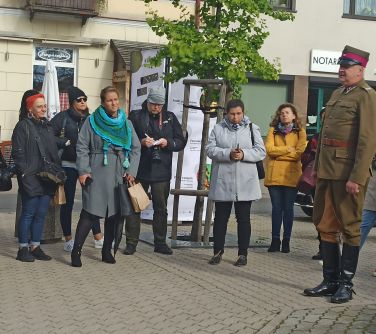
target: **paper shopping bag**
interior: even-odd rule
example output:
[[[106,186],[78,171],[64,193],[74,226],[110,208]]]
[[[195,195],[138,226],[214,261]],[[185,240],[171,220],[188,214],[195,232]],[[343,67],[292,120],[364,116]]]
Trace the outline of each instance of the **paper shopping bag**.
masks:
[[[140,183],[133,183],[135,184],[128,186],[128,190],[130,197],[134,210],[136,213],[140,212],[144,210],[149,206],[150,202],[150,200],[144,189]]]
[[[58,186],[54,195],[54,204],[57,205],[61,205],[66,204],[66,200],[64,188],[64,185],[58,185]]]

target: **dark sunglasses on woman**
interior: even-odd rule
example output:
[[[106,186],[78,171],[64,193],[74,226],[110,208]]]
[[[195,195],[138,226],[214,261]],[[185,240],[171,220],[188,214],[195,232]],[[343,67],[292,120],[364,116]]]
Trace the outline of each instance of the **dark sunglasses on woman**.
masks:
[[[80,98],[76,98],[75,101],[79,103],[82,102],[87,102],[87,97],[78,97]]]

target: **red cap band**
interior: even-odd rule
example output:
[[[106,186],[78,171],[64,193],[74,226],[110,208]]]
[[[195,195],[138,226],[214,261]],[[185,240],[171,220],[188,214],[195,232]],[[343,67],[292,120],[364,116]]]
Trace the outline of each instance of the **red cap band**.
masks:
[[[26,106],[27,110],[30,110],[32,107],[36,99],[41,98],[45,99],[44,98],[46,97],[42,94],[36,94],[31,96],[26,99]]]
[[[344,57],[356,60],[357,61],[364,67],[366,67],[368,60],[361,56],[353,53],[345,53],[341,56]]]

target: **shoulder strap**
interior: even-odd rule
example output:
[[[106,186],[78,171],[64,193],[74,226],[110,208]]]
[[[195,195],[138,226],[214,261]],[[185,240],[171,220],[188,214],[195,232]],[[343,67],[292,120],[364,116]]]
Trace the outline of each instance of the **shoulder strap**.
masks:
[[[251,135],[252,146],[254,146],[254,137],[252,123],[249,124]]]
[[[39,136],[36,130],[35,126],[30,119],[26,119],[29,125],[29,128],[32,135],[35,139],[37,143],[38,148],[40,152],[42,159],[46,160],[46,153],[42,144]]]
[[[63,120],[62,127],[60,131],[60,136],[62,139],[65,135],[65,129],[67,121],[67,118],[70,116],[66,113],[68,112],[66,111],[63,112],[67,114],[63,115]]]

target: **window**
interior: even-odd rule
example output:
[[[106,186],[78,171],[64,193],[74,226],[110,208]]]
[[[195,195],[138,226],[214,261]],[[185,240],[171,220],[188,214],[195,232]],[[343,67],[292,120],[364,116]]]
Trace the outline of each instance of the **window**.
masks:
[[[295,10],[295,0],[269,0],[270,3],[274,8],[279,9]]]
[[[368,18],[376,18],[376,0],[344,0],[344,7],[343,11],[345,16],[355,17],[367,19]]]
[[[69,107],[67,97],[67,88],[74,85],[76,73],[76,52],[75,48],[63,47],[44,46],[36,46],[34,50],[33,65],[33,88],[41,92],[45,73],[45,67],[47,60],[51,60],[55,63],[58,79],[60,98],[61,106],[61,110],[65,110]]]

